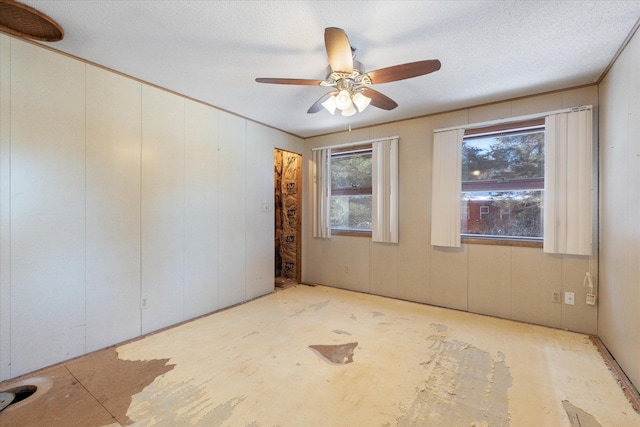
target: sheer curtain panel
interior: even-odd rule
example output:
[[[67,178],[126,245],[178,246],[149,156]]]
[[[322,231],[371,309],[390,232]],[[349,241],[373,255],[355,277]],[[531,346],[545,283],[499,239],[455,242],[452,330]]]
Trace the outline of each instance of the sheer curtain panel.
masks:
[[[592,109],[558,114],[547,117],[545,121],[545,148],[544,223],[544,252],[551,253],[582,255],[592,255],[592,166],[593,142]]]
[[[398,243],[398,138],[372,142],[372,242]]]
[[[331,238],[330,204],[331,191],[330,174],[331,148],[325,148],[312,151],[313,194],[313,237],[320,238]]]
[[[455,129],[434,133],[433,154],[433,164],[431,216],[431,242],[432,246],[460,247],[461,243],[460,235],[461,185],[462,142],[464,135],[464,129]]]

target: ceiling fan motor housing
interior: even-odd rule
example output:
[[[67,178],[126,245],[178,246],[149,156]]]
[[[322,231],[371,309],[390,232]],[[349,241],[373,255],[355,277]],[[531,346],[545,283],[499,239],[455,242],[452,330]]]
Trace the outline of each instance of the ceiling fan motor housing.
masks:
[[[332,115],[336,107],[336,97],[341,95],[342,105],[347,107],[342,110],[344,115],[351,115],[355,113],[354,102],[361,113],[370,104],[378,108],[389,110],[395,109],[399,105],[390,98],[371,88],[371,85],[396,81],[416,77],[439,70],[441,65],[439,60],[426,60],[403,64],[393,66],[366,72],[363,64],[354,59],[355,51],[349,42],[344,30],[333,27],[325,28],[325,43],[329,64],[325,80],[277,78],[256,78],[257,82],[262,83],[304,85],[320,86],[334,88],[331,92],[325,94],[310,107],[307,113],[316,113],[324,106]]]

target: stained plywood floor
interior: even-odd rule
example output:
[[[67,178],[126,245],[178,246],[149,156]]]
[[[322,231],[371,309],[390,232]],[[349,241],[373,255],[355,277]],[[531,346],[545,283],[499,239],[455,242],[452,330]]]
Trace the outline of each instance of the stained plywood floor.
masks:
[[[637,427],[640,420],[588,336],[574,333],[326,287],[297,285],[230,309],[118,346],[76,359],[0,385],[0,391],[36,383],[38,392],[0,413],[0,426],[240,426],[540,426]]]

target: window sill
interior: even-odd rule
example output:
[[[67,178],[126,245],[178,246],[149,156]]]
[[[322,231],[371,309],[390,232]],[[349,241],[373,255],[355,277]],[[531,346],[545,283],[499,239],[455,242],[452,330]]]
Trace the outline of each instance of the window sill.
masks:
[[[332,237],[333,236],[341,236],[362,237],[366,237],[371,238],[372,234],[371,232],[367,231],[362,232],[358,231],[333,230],[331,232]]]
[[[526,247],[539,248],[543,248],[543,242],[541,241],[528,240],[508,239],[494,239],[490,238],[468,237],[462,237],[460,242],[467,244],[497,245],[502,246]]]

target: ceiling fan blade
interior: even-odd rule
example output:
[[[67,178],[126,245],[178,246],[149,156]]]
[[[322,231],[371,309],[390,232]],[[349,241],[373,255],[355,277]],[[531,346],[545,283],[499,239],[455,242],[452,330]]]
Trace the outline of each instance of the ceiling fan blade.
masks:
[[[319,80],[301,79],[279,78],[256,78],[255,81],[261,83],[279,84],[298,85],[303,85],[318,86],[323,82]]]
[[[325,28],[324,38],[328,58],[331,69],[335,72],[342,72],[351,73],[353,70],[353,57],[350,43],[344,31],[341,29],[333,27]]]
[[[377,84],[391,82],[415,77],[434,72],[440,69],[441,65],[440,60],[425,60],[416,62],[403,64],[389,67],[372,71],[367,73],[373,84]]]
[[[371,99],[370,105],[386,110],[391,110],[397,107],[399,105],[390,98],[383,94],[370,88],[364,88],[363,94]]]
[[[323,107],[322,103],[331,96],[337,93],[338,92],[330,92],[324,95],[319,99],[308,109],[307,113],[310,114],[316,113],[316,112],[320,111]]]

